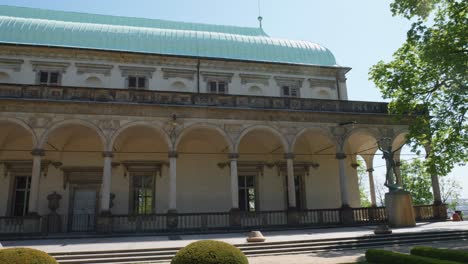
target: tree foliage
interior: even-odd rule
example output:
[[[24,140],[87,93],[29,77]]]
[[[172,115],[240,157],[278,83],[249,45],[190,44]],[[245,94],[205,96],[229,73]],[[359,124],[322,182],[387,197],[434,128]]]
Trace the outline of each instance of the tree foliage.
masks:
[[[433,203],[433,195],[431,191],[432,186],[431,181],[431,176],[426,170],[423,163],[420,159],[415,159],[409,162],[407,161],[402,161],[400,166],[402,179],[403,189],[410,192],[413,200],[413,205],[425,205]]]
[[[367,176],[366,167],[365,169],[364,162],[361,160],[363,159],[359,159],[356,161],[358,165],[357,168],[358,182],[360,197],[360,206],[363,207],[369,207],[371,206],[371,202],[370,202],[368,193],[365,186],[364,181],[366,180]]]
[[[381,91],[384,97],[392,100],[389,107],[392,114],[401,117],[411,114],[425,112],[423,115],[414,115],[414,122],[410,127],[408,138],[415,152],[419,146],[430,146],[426,164],[429,171],[441,175],[446,175],[453,169],[454,165],[461,165],[468,161],[468,46],[468,1],[460,0],[394,0],[390,7],[393,15],[400,15],[412,21],[412,25],[407,34],[407,41],[393,54],[393,60],[389,62],[380,61],[370,69],[370,78]]]

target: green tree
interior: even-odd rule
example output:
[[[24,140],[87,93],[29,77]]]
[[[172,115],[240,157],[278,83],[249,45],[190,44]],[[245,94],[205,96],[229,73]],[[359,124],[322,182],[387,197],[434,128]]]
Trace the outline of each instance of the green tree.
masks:
[[[442,203],[447,204],[449,209],[455,210],[459,203],[461,188],[461,187],[460,183],[453,179],[445,177],[444,177],[440,179],[440,189],[441,193]]]
[[[423,161],[419,159],[415,159],[411,161],[402,161],[400,166],[402,179],[403,189],[410,192],[413,200],[413,205],[423,205],[432,204],[433,199],[433,195],[431,191],[432,186],[431,183],[431,175],[427,171],[424,166]]]
[[[394,0],[390,7],[393,15],[400,15],[412,21],[412,25],[407,34],[407,41],[393,54],[393,60],[389,62],[380,61],[370,69],[370,78],[382,92],[384,98],[391,99],[389,107],[391,113],[401,118],[409,114],[425,112],[425,115],[415,115],[409,132],[408,139],[414,151],[418,151],[418,146],[430,146],[425,166],[431,174],[443,176],[448,174],[454,166],[463,164],[468,161],[468,86],[468,1],[464,0]]]
[[[358,182],[360,197],[360,203],[361,207],[370,207],[371,205],[369,198],[364,182],[367,177],[367,173],[362,159],[359,159],[356,161],[358,165],[357,168]]]

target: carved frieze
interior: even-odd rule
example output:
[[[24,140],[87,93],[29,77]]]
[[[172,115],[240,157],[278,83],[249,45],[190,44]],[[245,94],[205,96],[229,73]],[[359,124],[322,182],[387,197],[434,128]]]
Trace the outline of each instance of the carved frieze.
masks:
[[[75,63],[75,65],[77,69],[77,74],[93,73],[98,74],[102,74],[106,76],[109,76],[113,67],[115,67],[113,65],[101,64],[80,63]]]
[[[190,80],[194,80],[194,78],[196,71],[194,70],[183,69],[169,68],[162,68],[163,76],[164,79],[176,78],[180,78]]]
[[[231,82],[232,78],[234,75],[233,73],[219,72],[211,72],[203,71],[199,73],[203,76],[203,80],[206,82],[213,79],[226,81],[227,82]]]
[[[99,127],[104,130],[117,130],[120,126],[120,120],[99,120],[97,124],[98,126]]]
[[[140,76],[144,76],[148,78],[152,78],[153,73],[156,71],[156,68],[152,67],[146,67],[128,66],[119,66],[120,71],[121,69],[122,77],[126,77],[132,75]]]
[[[279,87],[284,86],[288,86],[294,88],[301,88],[304,80],[304,78],[288,77],[275,76],[274,78],[276,82]]]
[[[37,116],[30,116],[28,120],[28,124],[33,128],[44,128],[48,126],[52,121],[52,119],[51,117]]]
[[[240,78],[241,78],[241,82],[243,85],[249,83],[261,84],[267,86],[268,86],[270,77],[269,75],[251,74],[239,74]]]
[[[21,66],[24,62],[24,60],[18,59],[14,59],[0,58],[0,69],[10,69],[17,72],[20,71],[21,67]]]
[[[44,61],[31,61],[31,63],[33,67],[33,71],[54,71],[64,73],[68,67],[69,67],[70,63],[66,62]]]

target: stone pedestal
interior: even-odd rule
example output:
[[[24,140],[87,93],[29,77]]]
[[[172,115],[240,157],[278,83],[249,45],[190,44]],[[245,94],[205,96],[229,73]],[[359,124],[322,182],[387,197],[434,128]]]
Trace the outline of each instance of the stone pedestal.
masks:
[[[348,205],[343,205],[341,208],[341,220],[343,225],[347,226],[351,226],[355,224],[353,212],[352,208]]]
[[[167,214],[167,218],[166,223],[168,229],[170,230],[177,229],[178,225],[178,214],[176,210],[168,210]]]
[[[410,193],[402,190],[391,192],[385,194],[385,199],[386,207],[388,218],[389,226],[394,228],[403,227],[413,227],[416,225],[412,200]]]
[[[230,226],[233,227],[241,227],[241,222],[242,212],[237,208],[232,208],[230,211]]]
[[[108,211],[103,211],[105,212],[101,212],[100,215],[97,216],[96,221],[96,231],[99,233],[111,233],[112,231],[112,220],[111,213]]]
[[[299,210],[298,212],[297,208],[289,208],[287,212],[287,220],[288,226],[295,226],[299,225]]]

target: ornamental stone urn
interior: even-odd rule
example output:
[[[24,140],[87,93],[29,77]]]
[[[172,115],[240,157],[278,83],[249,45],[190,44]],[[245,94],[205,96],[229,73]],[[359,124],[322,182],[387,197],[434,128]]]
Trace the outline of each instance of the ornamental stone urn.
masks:
[[[51,211],[51,214],[57,214],[56,211],[59,207],[60,205],[60,201],[62,197],[62,196],[54,191],[53,193],[48,195],[47,197],[48,201],[48,207]]]
[[[62,196],[54,191],[53,193],[48,195],[47,197],[48,201],[48,207],[51,211],[47,217],[46,216],[47,223],[46,227],[47,229],[46,231],[50,233],[57,233],[61,232],[62,228],[62,220],[60,215],[56,212],[57,210],[60,206],[60,201],[62,197]]]

